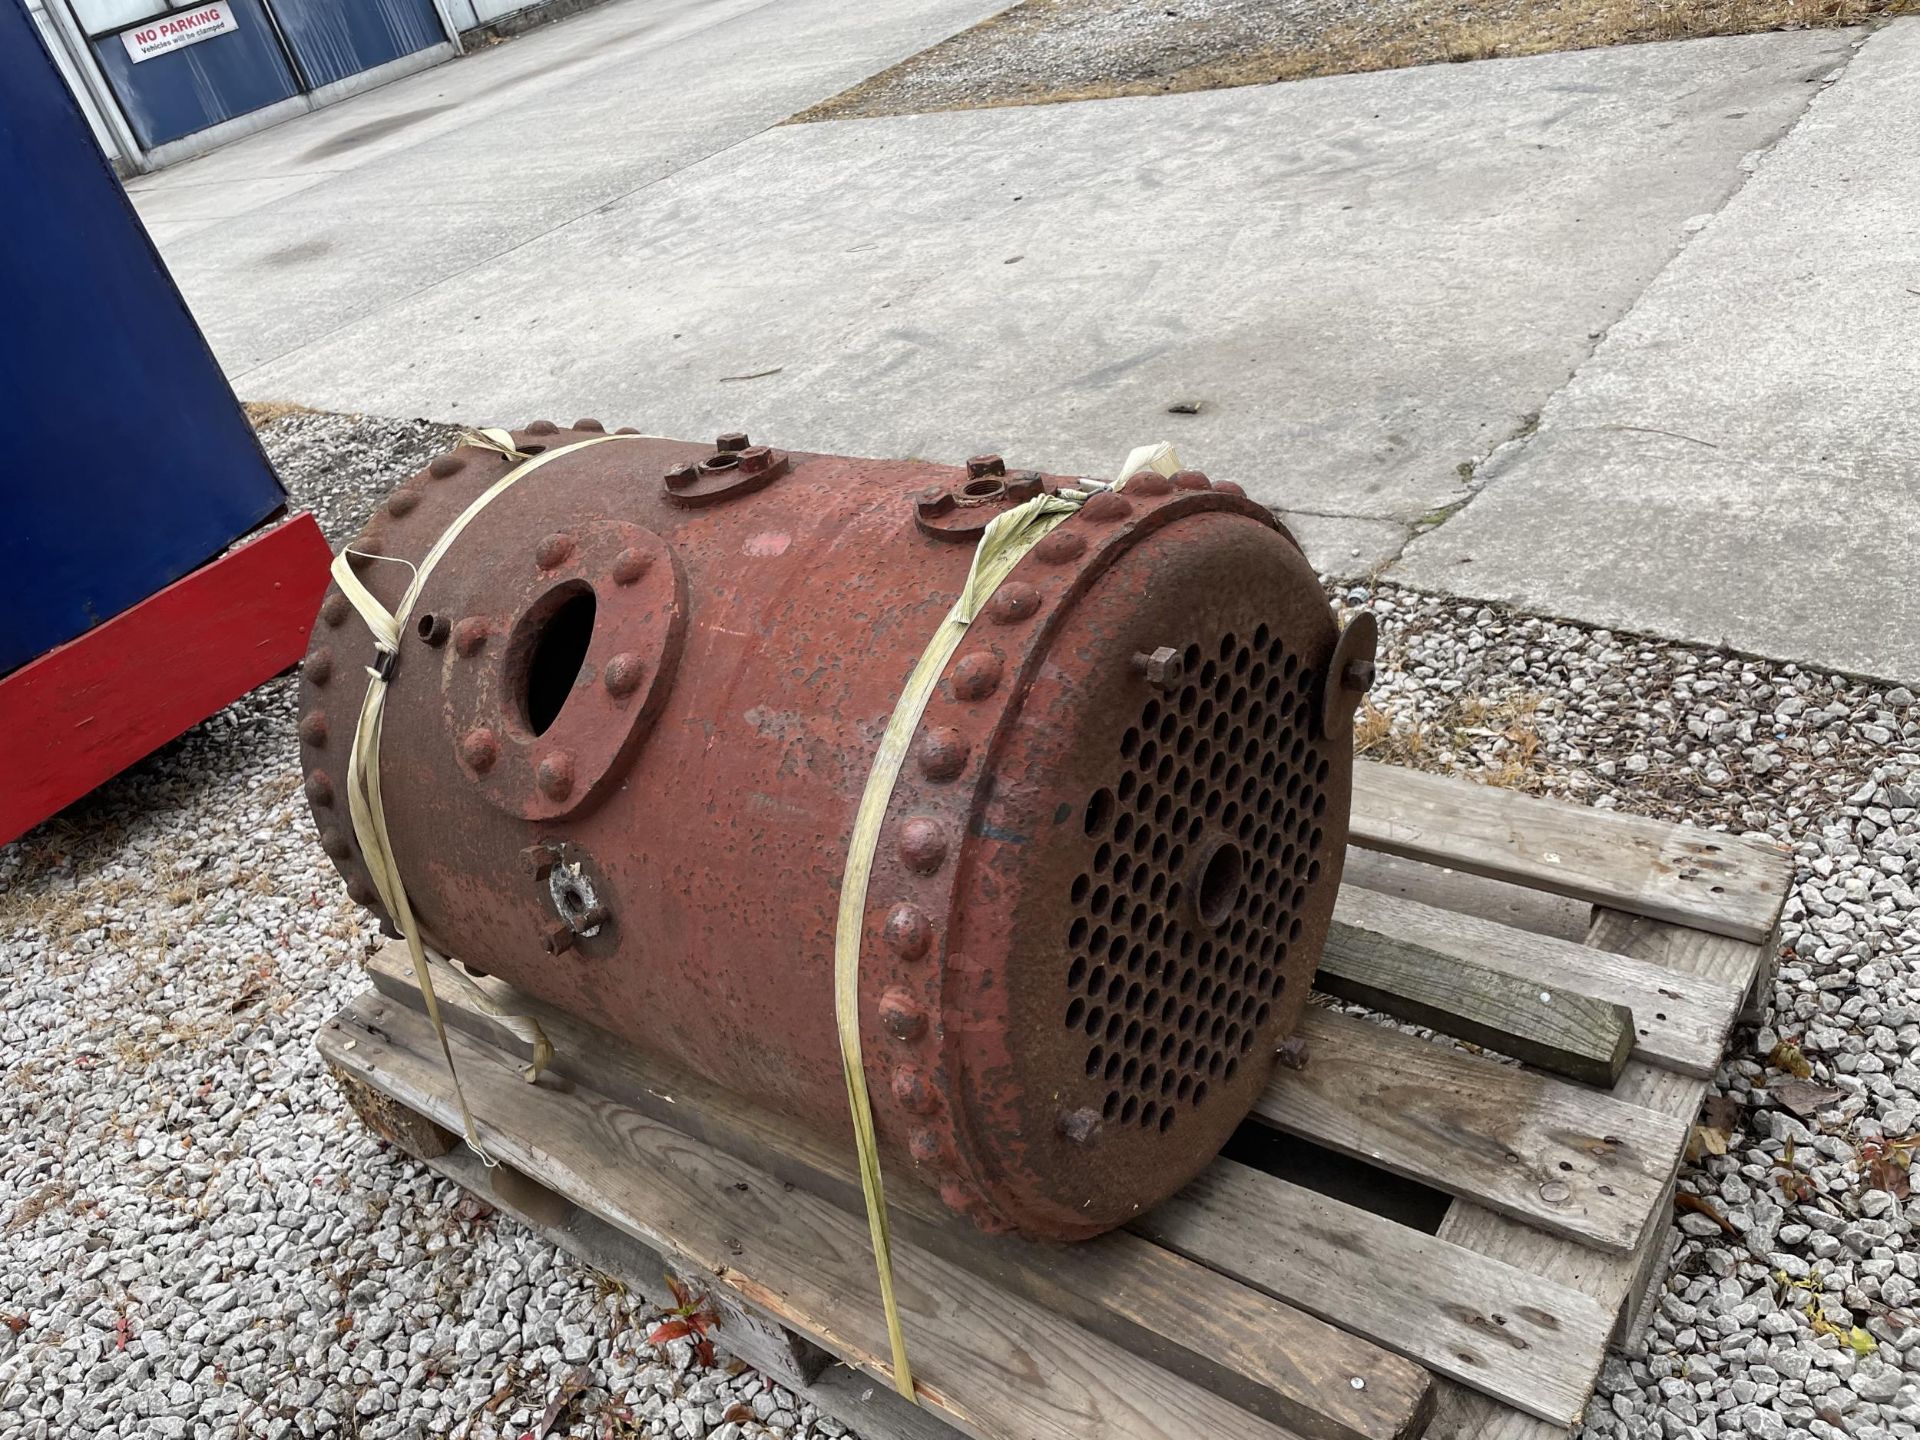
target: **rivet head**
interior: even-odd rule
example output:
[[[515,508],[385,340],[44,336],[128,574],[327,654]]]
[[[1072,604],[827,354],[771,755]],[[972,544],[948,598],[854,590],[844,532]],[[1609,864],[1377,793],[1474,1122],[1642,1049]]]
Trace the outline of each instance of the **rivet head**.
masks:
[[[312,652],[305,662],[304,673],[309,681],[317,686],[324,686],[330,680],[333,670],[333,655],[330,647],[322,646]]]
[[[645,673],[645,662],[641,656],[632,652],[622,652],[610,658],[604,668],[603,682],[608,692],[615,697],[629,696],[639,685]]]
[[[563,750],[553,750],[542,757],[536,768],[536,782],[542,794],[551,800],[558,801],[566,799],[572,793],[575,771],[574,759],[570,752]]]
[[[891,1087],[895,1100],[903,1109],[916,1114],[928,1114],[937,1108],[938,1100],[924,1072],[918,1066],[902,1065],[895,1069],[891,1078]]]
[[[348,878],[346,888],[349,898],[363,907],[371,907],[376,903],[377,895],[370,882],[358,874]]]
[[[574,537],[564,532],[556,532],[543,538],[536,549],[535,559],[540,568],[550,570],[560,565],[573,553],[576,544]]]
[[[1170,477],[1172,485],[1176,488],[1186,490],[1205,490],[1210,488],[1211,483],[1206,475],[1201,471],[1189,469],[1182,469]]]
[[[343,623],[350,612],[350,603],[344,594],[335,591],[326,597],[321,608],[321,618],[330,627],[336,627]]]
[[[1001,682],[1004,666],[1000,658],[990,651],[976,650],[961,657],[954,667],[952,682],[954,694],[963,701],[980,701],[991,695]]]
[[[314,747],[325,747],[329,733],[328,723],[324,712],[315,710],[303,717],[298,726],[298,733],[303,742]]]
[[[1103,523],[1121,521],[1131,515],[1133,507],[1123,494],[1109,490],[1094,495],[1081,505],[1081,514],[1090,520]]]
[[[474,772],[483,774],[490,770],[498,756],[498,742],[493,732],[485,727],[474,727],[462,736],[459,746],[462,760]]]
[[[902,903],[894,907],[888,914],[883,931],[883,937],[890,950],[903,961],[918,961],[929,953],[933,937],[932,926],[926,914],[919,907],[909,903]]]
[[[612,568],[613,579],[620,585],[631,585],[644,577],[651,565],[651,557],[645,552],[636,548],[629,548],[622,551],[616,558]]]
[[[1211,487],[1215,492],[1235,496],[1245,496],[1245,488],[1235,482],[1225,481],[1213,482]]]
[[[898,847],[900,858],[911,869],[918,873],[929,874],[937,870],[945,861],[949,846],[946,830],[941,823],[928,817],[916,817],[907,821],[902,828]]]
[[[489,633],[488,621],[479,617],[465,617],[453,629],[453,645],[458,655],[469,658],[479,653],[485,646]]]
[[[437,479],[447,479],[458,473],[466,464],[465,458],[456,454],[444,454],[434,458],[428,465],[428,472],[431,477]]]
[[[1136,472],[1127,479],[1125,489],[1130,494],[1157,496],[1169,494],[1173,487],[1171,480],[1166,476],[1155,470],[1148,469]]]
[[[571,428],[576,431],[581,431],[593,433],[604,433],[605,429],[604,423],[595,418],[584,417],[575,420]]]
[[[1054,530],[1038,542],[1034,549],[1035,556],[1045,563],[1057,564],[1075,560],[1085,552],[1086,546],[1084,538],[1076,532],[1064,528]]]
[[[1036,587],[1023,581],[1009,581],[999,587],[989,602],[988,610],[991,620],[1003,625],[1021,622],[1033,616],[1040,606],[1040,595]]]
[[[921,1004],[903,987],[895,986],[887,989],[880,998],[878,1012],[883,1027],[897,1040],[913,1040],[926,1030],[927,1018]]]
[[[550,420],[538,419],[529,424],[526,428],[526,433],[537,435],[551,435],[557,433],[558,427],[556,423]]]
[[[935,726],[928,729],[920,738],[916,750],[920,770],[927,779],[938,781],[950,781],[961,773],[969,757],[970,747],[959,731],[951,727]]]
[[[404,516],[416,508],[419,501],[419,495],[411,490],[401,489],[388,497],[385,507],[390,514],[396,517]]]
[[[323,770],[316,769],[308,773],[305,782],[305,792],[311,804],[317,808],[323,808],[331,806],[334,800],[334,791],[330,776]]]
[[[613,432],[617,435],[624,435],[622,436],[637,435],[640,433],[637,427],[629,426],[623,426]]]
[[[327,827],[321,831],[320,837],[323,850],[334,860],[343,860],[351,854],[351,846],[343,833],[334,827]]]
[[[928,1127],[915,1127],[909,1131],[908,1148],[911,1156],[918,1164],[929,1165],[939,1163],[945,1159],[945,1148],[938,1132]]]

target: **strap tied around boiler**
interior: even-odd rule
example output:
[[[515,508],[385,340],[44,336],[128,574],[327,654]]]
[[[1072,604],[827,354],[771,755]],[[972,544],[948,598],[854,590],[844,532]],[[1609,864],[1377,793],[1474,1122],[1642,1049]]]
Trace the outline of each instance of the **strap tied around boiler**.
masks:
[[[351,558],[403,561],[344,550],[332,561],[331,575],[374,635],[376,652],[350,751],[347,784],[349,809],[355,836],[383,906],[404,938],[428,1017],[438,1038],[460,1112],[466,1144],[490,1167],[496,1163],[482,1146],[452,1058],[450,1042],[438,1006],[433,977],[435,969],[533,1050],[526,1076],[531,1082],[552,1061],[552,1047],[534,1019],[505,1011],[496,1000],[424,943],[392,850],[383,807],[379,758],[384,710],[404,627],[434,568],[467,527],[501,494],[550,461],[594,445],[647,437],[605,434],[535,454],[520,451],[508,431],[484,428],[462,435],[461,444],[492,450],[518,463],[474,499],[434,543],[417,567],[396,608],[389,612],[352,570]]]
[[[894,1288],[889,1225],[871,1103],[865,1077],[859,1014],[859,968],[871,870],[881,828],[911,743],[937,683],[981,609],[1028,551],[1082,505],[1090,492],[1042,493],[998,515],[983,531],[962,591],[933,635],[908,678],[877,749],[857,811],[840,892],[835,931],[834,970],[836,1020],[866,1210],[890,1346],[894,1384],[901,1395],[913,1401],[916,1395]],[[1124,462],[1111,488],[1121,488],[1131,475],[1150,468],[1171,476],[1179,467],[1171,445],[1137,447]]]

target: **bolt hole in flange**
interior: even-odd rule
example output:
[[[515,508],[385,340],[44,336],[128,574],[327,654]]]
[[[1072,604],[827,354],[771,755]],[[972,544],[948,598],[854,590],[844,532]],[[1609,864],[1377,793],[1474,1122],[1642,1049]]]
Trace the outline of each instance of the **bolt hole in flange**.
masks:
[[[564,862],[554,866],[548,878],[550,896],[558,916],[582,936],[590,938],[598,934],[606,914],[583,865],[577,862]]]
[[[597,608],[595,592],[585,581],[565,581],[540,597],[517,623],[509,645],[507,668],[509,693],[519,697],[521,722],[534,737],[544,734],[559,717],[577,683],[591,643]]]

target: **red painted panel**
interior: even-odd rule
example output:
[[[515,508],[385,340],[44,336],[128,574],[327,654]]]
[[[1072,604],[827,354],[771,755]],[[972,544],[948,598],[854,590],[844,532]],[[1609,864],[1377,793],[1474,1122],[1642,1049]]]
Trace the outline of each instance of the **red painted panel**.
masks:
[[[302,513],[223,554],[112,619],[0,680],[0,844],[9,841],[301,658],[327,580],[330,548],[311,515]]]

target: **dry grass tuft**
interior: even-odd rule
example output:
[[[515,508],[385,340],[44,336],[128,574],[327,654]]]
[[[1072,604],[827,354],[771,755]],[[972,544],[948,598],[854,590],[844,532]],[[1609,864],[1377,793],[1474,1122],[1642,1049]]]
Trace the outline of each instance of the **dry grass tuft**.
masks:
[[[293,415],[321,413],[308,406],[294,402],[282,401],[244,401],[243,409],[249,421],[257,431],[277,421]]]
[[[1529,792],[1544,790],[1547,772],[1536,722],[1541,700],[1533,694],[1517,694],[1494,700],[1475,695],[1459,695],[1432,720],[1399,720],[1366,700],[1355,723],[1355,753],[1360,757],[1434,773],[1463,775],[1489,785]]]

